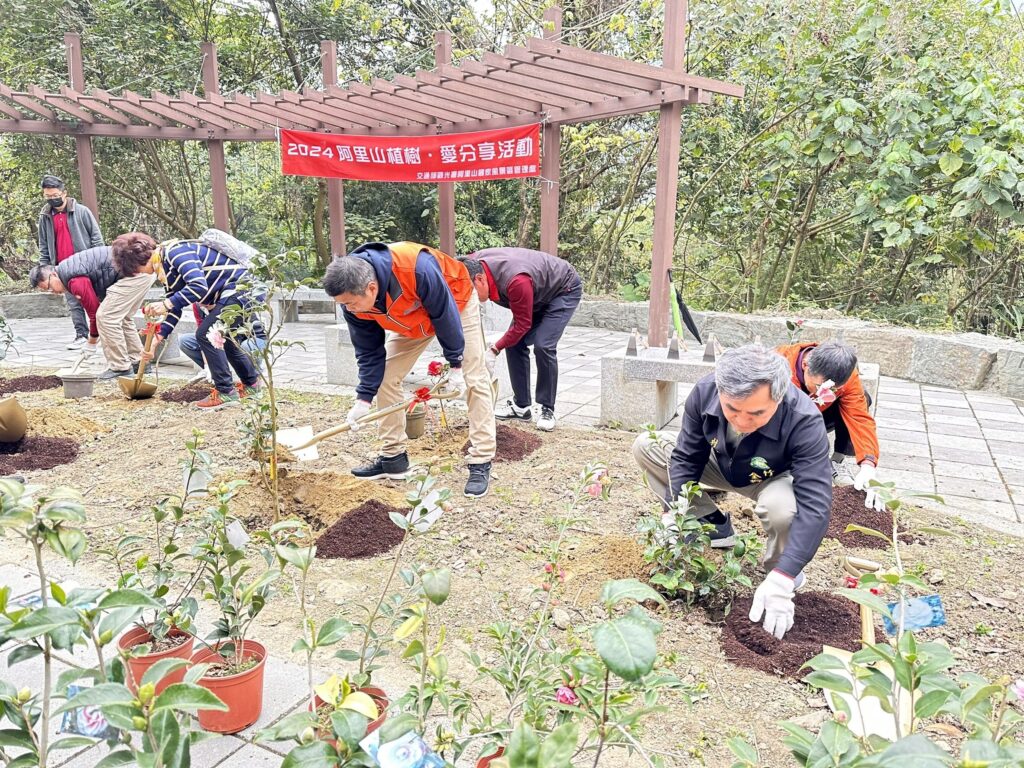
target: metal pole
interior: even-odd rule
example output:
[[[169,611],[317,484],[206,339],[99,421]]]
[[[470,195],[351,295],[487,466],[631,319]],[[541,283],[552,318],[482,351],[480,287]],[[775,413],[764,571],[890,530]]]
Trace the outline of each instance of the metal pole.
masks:
[[[77,164],[79,175],[81,202],[98,216],[98,200],[93,153],[90,136],[75,136]],[[71,89],[81,94],[85,89],[80,36],[74,33],[67,33],[64,37],[70,84]]]
[[[439,226],[439,242],[440,250],[449,255],[455,255],[455,186],[454,181],[438,184]],[[452,63],[452,48],[450,32],[435,32],[435,64],[438,66]]]
[[[343,181],[339,179],[327,179],[328,206],[330,233],[330,243],[333,256],[347,254],[345,220],[344,195]],[[321,41],[321,62],[323,85],[324,92],[337,84],[337,45],[335,41]]]
[[[540,237],[540,250],[553,255],[558,254],[559,223],[560,167],[560,124],[548,121],[543,127],[540,199],[541,216]],[[561,34],[562,10],[559,6],[554,6],[545,11],[543,37],[550,40],[558,40]]]
[[[674,102],[660,107],[658,131],[658,155],[656,185],[648,340],[650,347],[666,347],[669,309],[668,273],[672,265],[680,147],[681,103]],[[663,51],[664,68],[683,72],[686,40],[687,0],[666,0]]]
[[[227,187],[225,154],[223,140],[207,140],[209,160],[214,218],[214,226],[229,233],[233,231]],[[219,95],[219,71],[215,43],[205,42],[200,45],[203,53],[202,73],[205,95]]]

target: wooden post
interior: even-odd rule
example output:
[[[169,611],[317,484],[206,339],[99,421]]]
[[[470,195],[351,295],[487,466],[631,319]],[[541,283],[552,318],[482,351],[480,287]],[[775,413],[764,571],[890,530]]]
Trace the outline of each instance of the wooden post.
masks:
[[[83,204],[98,216],[98,201],[93,153],[90,138],[86,136],[75,136],[77,165],[79,173],[80,197]],[[85,91],[84,72],[83,68],[80,35],[68,32],[64,37],[70,85],[73,90],[80,93]]]
[[[223,141],[215,140],[207,140],[209,160],[214,220],[215,227],[229,233],[233,231],[227,187],[225,154]],[[200,45],[203,53],[202,73],[205,95],[219,95],[219,71],[215,43],[205,42]]]
[[[439,249],[448,255],[455,256],[455,186],[454,182],[438,184],[439,220]],[[450,32],[435,32],[435,64],[438,66],[452,63],[452,48]]]
[[[346,237],[343,180],[332,178],[327,180],[328,206],[330,234],[330,242],[332,255],[342,255],[347,254]],[[321,62],[323,85],[324,91],[337,84],[337,45],[335,41],[321,41]]]
[[[651,347],[666,347],[669,309],[668,271],[672,266],[680,148],[681,103],[674,102],[661,107],[659,113],[657,167],[649,321],[648,342]],[[684,72],[687,13],[687,0],[666,0],[663,48],[663,67]]]
[[[543,127],[540,198],[541,217],[540,236],[540,250],[553,255],[558,255],[560,176],[560,124],[548,121]],[[561,34],[562,10],[558,5],[545,10],[543,38],[557,41]]]

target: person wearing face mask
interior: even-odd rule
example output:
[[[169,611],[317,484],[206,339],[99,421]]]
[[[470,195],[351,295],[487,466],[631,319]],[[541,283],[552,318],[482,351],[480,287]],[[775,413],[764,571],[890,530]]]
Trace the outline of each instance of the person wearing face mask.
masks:
[[[766,533],[763,567],[767,575],[756,591],[749,617],[752,622],[764,621],[764,629],[779,639],[792,627],[795,611],[792,597],[805,581],[803,569],[813,559],[827,530],[832,504],[832,480],[828,438],[817,406],[790,382],[790,367],[781,355],[760,345],[753,344],[725,351],[717,360],[715,372],[699,380],[687,398],[678,436],[665,432],[641,435],[633,444],[634,456],[666,511],[687,483],[699,483],[702,493],[691,500],[687,512],[715,529],[709,534],[712,548],[732,548],[736,538],[730,518],[719,510],[707,491],[732,491],[755,501],[755,513]]]
[[[39,213],[38,228],[39,266],[56,266],[76,253],[105,245],[98,222],[92,211],[68,195],[64,182],[59,178],[50,174],[42,176],[41,185],[45,205]],[[76,335],[74,340],[67,345],[67,349],[81,349],[89,342],[89,324],[84,307],[73,292],[67,291],[64,296],[70,312]]]

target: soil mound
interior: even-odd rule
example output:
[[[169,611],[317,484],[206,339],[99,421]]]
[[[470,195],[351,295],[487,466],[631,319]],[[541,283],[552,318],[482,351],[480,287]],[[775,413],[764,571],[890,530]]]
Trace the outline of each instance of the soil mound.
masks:
[[[31,436],[14,443],[0,443],[0,473],[5,475],[22,471],[45,470],[74,461],[78,457],[79,447],[77,442],[68,438]]]
[[[866,492],[855,490],[851,485],[833,488],[833,500],[830,520],[826,536],[837,540],[846,547],[860,547],[876,549],[886,549],[889,545],[879,538],[855,531],[845,532],[847,525],[854,524],[877,530],[890,536],[893,529],[893,516],[890,510],[877,511],[864,507]]]
[[[73,438],[77,439],[90,438],[97,434],[109,432],[109,428],[92,420],[73,412],[70,408],[57,406],[41,408],[25,408],[30,436]]]
[[[542,439],[534,434],[499,423],[496,428],[496,449],[495,462],[520,461],[535,452],[543,443]],[[462,445],[462,452],[464,456],[469,453],[470,444],[468,440]]]
[[[567,594],[574,595],[579,591],[579,602],[588,603],[597,601],[604,583],[611,579],[636,578],[646,582],[649,577],[649,567],[643,559],[643,546],[636,538],[620,535],[608,535],[596,537],[587,537],[575,545],[567,545],[563,564],[566,575]]]
[[[797,593],[795,600],[796,611],[794,625],[781,641],[763,630],[762,625],[751,622],[748,617],[752,601],[752,595],[741,596],[734,601],[721,633],[721,645],[728,660],[738,665],[769,673],[800,678],[809,671],[800,669],[804,663],[820,653],[824,644],[852,651],[861,649],[859,609],[855,603],[841,596],[820,592]]]
[[[203,399],[209,395],[211,390],[211,385],[204,381],[200,381],[166,390],[160,393],[160,399],[166,402],[179,403],[193,403]]]
[[[400,544],[405,533],[390,520],[389,513],[402,510],[375,499],[371,499],[349,511],[316,539],[317,557],[327,559],[361,559],[381,554]]]
[[[16,392],[31,392],[45,390],[63,386],[62,380],[57,376],[26,375],[9,379],[0,380],[0,395],[4,395]]]

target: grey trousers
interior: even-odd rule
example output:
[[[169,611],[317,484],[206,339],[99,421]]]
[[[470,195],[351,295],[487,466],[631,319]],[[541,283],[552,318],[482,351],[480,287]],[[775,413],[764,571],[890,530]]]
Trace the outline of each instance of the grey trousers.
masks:
[[[735,492],[755,502],[755,513],[767,536],[763,560],[764,570],[769,571],[775,567],[786,546],[792,521],[796,514],[796,501],[790,472],[781,473],[764,482],[740,487],[734,486],[722,475],[713,450],[699,482],[702,490]],[[669,468],[670,457],[678,436],[673,432],[656,432],[653,438],[646,433],[640,435],[633,443],[633,456],[643,472],[648,485],[667,510],[670,491]],[[717,507],[706,492],[691,501],[690,510],[695,517],[702,518],[715,512]]]

